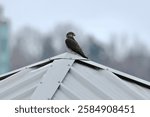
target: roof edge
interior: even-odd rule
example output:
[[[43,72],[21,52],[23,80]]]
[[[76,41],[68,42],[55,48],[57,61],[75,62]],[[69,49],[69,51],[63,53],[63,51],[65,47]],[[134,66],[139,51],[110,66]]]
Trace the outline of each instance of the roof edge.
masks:
[[[86,65],[87,66],[91,67],[95,69],[102,69],[107,70],[111,72],[120,78],[127,81],[133,82],[137,84],[145,87],[150,89],[150,82],[147,81],[134,76],[128,74],[117,70],[113,69],[109,67],[107,67],[103,65],[90,60],[82,57],[76,54],[66,52],[66,53],[61,54],[47,59],[41,61],[27,66],[20,68],[4,74],[0,75],[0,80],[2,80],[8,77],[21,71],[22,70],[29,68],[32,69],[41,67],[46,65],[54,61],[54,60],[63,59],[71,59],[76,61],[77,63]]]
[[[52,57],[51,59],[66,59],[79,60],[89,60],[87,58],[83,58],[83,57],[77,54],[72,52],[73,53],[69,52],[65,52],[65,53]]]
[[[89,60],[87,59],[82,57],[76,54],[65,52],[65,53],[58,55],[57,55],[53,57],[51,57],[49,58],[36,63],[34,63],[30,65],[28,65],[24,67],[19,68],[15,70],[5,73],[1,75],[0,76],[0,81],[18,72],[25,69],[29,68],[33,69],[32,68],[34,69],[35,68],[41,67],[50,63],[54,61],[55,60],[61,59],[65,59],[80,60]]]
[[[35,63],[32,64],[24,67],[19,68],[9,72],[5,73],[1,75],[0,76],[0,81],[16,73],[20,72],[20,71],[28,68],[32,69],[43,66],[53,61],[54,60],[49,59],[45,59],[45,60]]]
[[[135,83],[139,85],[150,89],[150,82],[142,79],[128,74],[120,71],[118,70],[113,69],[109,67],[107,67],[101,64],[95,63],[97,62],[90,61],[86,61],[80,60],[85,63],[86,63],[86,65],[90,67],[92,63],[92,66],[95,66],[97,68],[107,70],[111,72],[120,78],[124,80],[129,81]]]

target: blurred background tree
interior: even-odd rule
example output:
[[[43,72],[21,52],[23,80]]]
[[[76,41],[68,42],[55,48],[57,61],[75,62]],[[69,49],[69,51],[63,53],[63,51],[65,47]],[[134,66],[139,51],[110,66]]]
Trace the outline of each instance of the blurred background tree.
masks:
[[[117,35],[113,34],[114,35],[110,35],[111,40],[110,42],[105,44],[105,43],[98,41],[94,36],[87,34],[83,34],[81,30],[77,28],[70,24],[65,24],[61,25],[57,25],[54,29],[55,30],[46,34],[42,34],[38,31],[30,27],[25,27],[21,29],[17,32],[13,38],[16,40],[16,44],[13,47],[11,51],[11,70],[19,68],[39,61],[66,52],[66,47],[64,41],[66,32],[70,31],[71,30],[75,31],[77,36],[75,40],[79,41],[83,49],[90,59],[94,61],[119,70],[133,75],[142,78],[146,80],[150,80],[149,77],[150,64],[149,59],[150,61],[150,56],[148,48],[140,40],[136,39],[134,40],[134,44],[131,48],[127,47],[129,42],[126,39],[126,42],[123,42],[118,39],[116,42]],[[119,38],[126,38],[128,37],[124,35],[123,35],[121,36],[124,36]],[[118,49],[122,49],[122,51],[120,50]]]

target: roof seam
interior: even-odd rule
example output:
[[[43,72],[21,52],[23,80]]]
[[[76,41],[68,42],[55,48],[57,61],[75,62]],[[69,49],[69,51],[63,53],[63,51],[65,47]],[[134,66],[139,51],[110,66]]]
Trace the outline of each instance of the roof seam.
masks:
[[[32,98],[35,99],[52,99],[55,94],[57,90],[60,85],[60,84],[63,80],[65,78],[66,74],[70,68],[71,66],[74,62],[73,60],[64,61],[63,59],[59,60],[59,61],[57,60],[56,59],[47,71],[45,75],[43,77],[41,82],[37,88],[34,92],[31,98],[32,100]],[[47,93],[48,92],[44,92],[44,90],[48,90],[51,89],[51,92]],[[41,93],[41,95],[40,96],[37,94]]]
[[[147,88],[150,89],[150,84],[142,82],[143,81],[138,81],[139,78],[138,78],[134,76],[132,76],[128,74],[127,75],[131,76],[129,77],[127,77],[122,75],[123,73],[123,72],[119,73],[116,73],[121,71],[114,70],[111,68],[101,65],[100,65],[96,63],[96,65],[91,65],[96,67],[96,69],[104,69],[109,71],[113,73],[119,77],[120,78],[127,81],[132,82],[136,84]],[[80,61],[79,63],[83,64],[86,63],[85,65],[89,66],[87,65],[90,64],[88,60],[88,62],[86,61]],[[138,79],[130,78],[133,77],[137,78]],[[96,66],[97,65],[99,66]],[[127,73],[124,73],[125,74]]]
[[[150,85],[143,83],[133,79],[125,77],[125,76],[112,72],[114,74],[120,78],[121,79],[134,83],[146,88],[150,89]]]

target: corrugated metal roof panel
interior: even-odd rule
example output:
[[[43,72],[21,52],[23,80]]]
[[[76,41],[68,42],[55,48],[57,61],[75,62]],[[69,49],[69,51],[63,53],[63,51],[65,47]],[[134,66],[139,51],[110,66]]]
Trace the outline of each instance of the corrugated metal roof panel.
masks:
[[[31,98],[36,99],[51,99],[54,94],[59,86],[60,84],[63,80],[66,74],[69,70],[71,65],[72,65],[74,61],[72,60],[63,59],[59,60],[55,60],[52,65],[51,65],[46,73],[43,78],[41,82]],[[47,90],[45,92],[45,88],[46,89],[50,89],[49,93],[48,94]],[[40,96],[37,95],[41,94],[40,95]]]
[[[63,91],[63,88],[64,87],[65,87],[70,90],[70,94],[72,93],[74,96],[75,97],[70,99],[74,99],[116,99],[147,99],[148,97],[140,93],[138,89],[136,89],[134,84],[129,83],[121,79],[112,73],[106,70],[98,69],[100,70],[95,70],[91,68],[74,63],[74,64],[71,68],[71,69],[65,78],[61,85],[63,85],[63,86],[62,88],[60,85],[60,90],[57,90],[57,91],[53,99],[60,99],[59,93],[65,95],[65,99],[68,94],[68,92]]]
[[[148,82],[132,76],[118,71],[83,58],[77,55],[67,53],[60,55],[43,61],[20,69],[2,76],[1,78],[6,78],[0,81],[0,99],[50,99],[54,100],[65,99],[74,99],[72,100],[81,99],[119,99],[119,100],[124,99],[150,99],[150,83]]]
[[[19,72],[13,75],[8,78],[4,79],[5,80],[0,81],[0,99],[29,99],[29,98],[32,94],[35,89],[49,66],[48,64],[47,66],[45,66],[39,69],[32,69],[30,68],[22,70]]]

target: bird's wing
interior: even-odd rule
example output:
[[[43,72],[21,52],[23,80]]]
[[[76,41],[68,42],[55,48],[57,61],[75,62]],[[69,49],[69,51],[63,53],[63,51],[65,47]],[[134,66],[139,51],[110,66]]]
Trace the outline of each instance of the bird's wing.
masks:
[[[83,52],[79,45],[75,40],[71,39],[66,39],[66,42],[65,40],[67,47],[68,45],[68,49],[69,48],[73,51],[81,55],[82,57],[87,58]]]
[[[68,47],[69,48],[76,52],[80,52],[78,51],[82,52],[81,51],[83,52],[79,45],[75,40],[71,39],[66,39],[66,43]]]

